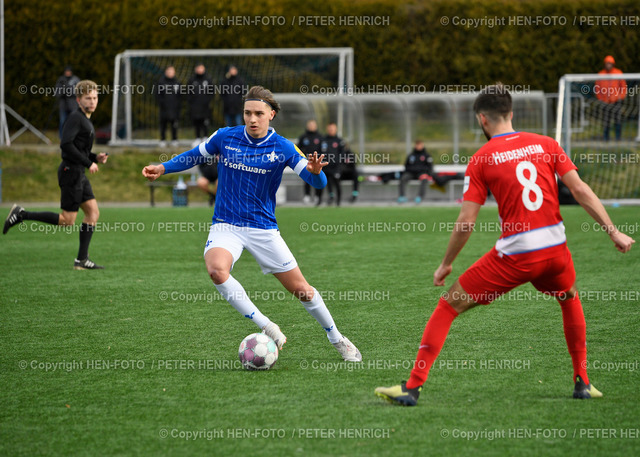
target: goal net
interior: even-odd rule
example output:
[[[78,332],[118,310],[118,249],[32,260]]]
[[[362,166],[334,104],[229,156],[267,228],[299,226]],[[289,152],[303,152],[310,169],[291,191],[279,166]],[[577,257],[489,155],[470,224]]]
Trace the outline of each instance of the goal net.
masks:
[[[640,130],[639,107],[640,73],[607,75],[597,74],[569,74],[560,78],[556,124],[556,139],[576,164],[581,178],[588,183],[600,198],[611,201],[640,200],[640,157],[639,152]]]
[[[189,113],[188,101],[189,89],[185,86],[193,74],[196,65],[203,64],[214,86],[206,92],[212,96],[211,107],[211,130],[225,126],[221,94],[225,91],[220,85],[230,65],[236,66],[244,91],[253,85],[262,85],[277,94],[287,93],[300,95],[313,90],[324,91],[330,90],[340,94],[353,86],[353,48],[290,48],[285,49],[242,49],[224,50],[216,49],[194,50],[127,50],[117,55],[115,59],[111,135],[111,145],[157,145],[160,138],[159,127],[159,110],[156,85],[168,66],[174,66],[176,73],[175,77],[180,86],[180,114],[178,122],[178,138],[181,145],[189,145],[195,137],[193,125]]]

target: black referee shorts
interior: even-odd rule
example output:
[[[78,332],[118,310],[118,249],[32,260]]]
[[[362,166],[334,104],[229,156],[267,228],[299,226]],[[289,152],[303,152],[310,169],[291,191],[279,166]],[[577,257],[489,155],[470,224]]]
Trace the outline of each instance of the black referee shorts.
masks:
[[[61,202],[60,206],[63,210],[71,212],[77,212],[81,204],[87,201],[95,198],[91,185],[88,179],[85,175],[83,169],[72,168],[61,163],[58,170],[58,181],[61,191]]]
[[[200,173],[211,183],[215,182],[218,178],[218,173],[217,164],[204,164],[199,166]]]

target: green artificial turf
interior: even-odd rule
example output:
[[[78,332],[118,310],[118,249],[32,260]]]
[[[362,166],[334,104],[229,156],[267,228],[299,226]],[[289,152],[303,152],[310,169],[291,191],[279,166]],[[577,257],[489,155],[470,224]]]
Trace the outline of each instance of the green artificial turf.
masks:
[[[208,208],[104,209],[89,252],[93,260],[106,266],[105,271],[75,271],[71,269],[77,248],[77,232],[45,232],[46,226],[31,222],[0,237],[0,454],[5,455],[430,455],[636,455],[640,452],[638,375],[640,307],[638,247],[622,256],[579,207],[562,208],[586,315],[591,380],[605,398],[588,401],[572,400],[572,369],[564,338],[559,306],[527,285],[487,306],[477,308],[457,318],[415,408],[394,407],[373,396],[374,388],[407,379],[426,321],[444,289],[432,286],[432,275],[443,255],[457,208],[400,207],[396,208],[279,208],[280,229],[309,282],[322,292],[340,330],[361,349],[363,363],[343,363],[318,324],[271,276],[263,276],[253,258],[245,252],[233,272],[260,309],[280,326],[289,339],[272,371],[244,372],[237,362],[237,348],[244,336],[258,329],[218,296],[204,268],[202,254],[211,215]],[[455,264],[448,285],[496,241],[497,209],[483,208],[479,226]],[[632,231],[638,228],[637,208],[610,208],[614,221]]]

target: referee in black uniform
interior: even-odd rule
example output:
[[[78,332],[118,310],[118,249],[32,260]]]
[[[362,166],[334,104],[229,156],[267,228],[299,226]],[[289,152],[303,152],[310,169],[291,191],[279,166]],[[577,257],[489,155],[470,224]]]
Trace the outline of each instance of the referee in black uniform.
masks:
[[[197,186],[204,192],[209,195],[209,206],[214,206],[217,190],[218,168],[217,170],[218,162],[217,157],[211,157],[205,162],[198,165],[201,175],[197,180]]]
[[[58,169],[58,180],[61,191],[61,214],[50,212],[30,212],[17,205],[13,206],[5,222],[3,230],[4,235],[12,227],[25,220],[33,220],[54,225],[69,226],[74,225],[79,208],[83,210],[84,216],[79,235],[80,243],[77,257],[74,262],[74,269],[80,270],[91,269],[103,269],[104,267],[97,265],[88,258],[88,249],[99,215],[98,207],[89,181],[85,174],[86,167],[92,175],[98,171],[98,163],[106,163],[109,156],[105,153],[95,154],[91,152],[95,135],[95,131],[90,119],[98,104],[98,88],[95,82],[83,79],[75,87],[78,109],[69,115],[63,127],[61,143],[62,162]]]

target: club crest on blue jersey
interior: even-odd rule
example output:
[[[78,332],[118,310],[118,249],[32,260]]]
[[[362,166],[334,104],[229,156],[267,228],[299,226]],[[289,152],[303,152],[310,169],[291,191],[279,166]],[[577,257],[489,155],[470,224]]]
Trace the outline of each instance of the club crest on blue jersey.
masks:
[[[267,154],[266,159],[270,162],[274,162],[276,161],[278,157],[274,150],[268,156]]]

